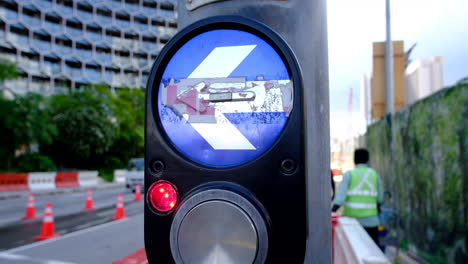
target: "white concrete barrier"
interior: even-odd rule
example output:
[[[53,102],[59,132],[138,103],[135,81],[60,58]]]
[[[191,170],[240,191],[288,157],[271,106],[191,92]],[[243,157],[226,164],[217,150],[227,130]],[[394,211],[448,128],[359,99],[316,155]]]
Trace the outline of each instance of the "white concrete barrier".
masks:
[[[335,227],[334,238],[334,245],[333,260],[334,264],[390,264],[390,261],[385,256],[378,246],[374,242],[357,220],[353,218],[343,217],[339,217],[337,226]]]
[[[28,184],[29,190],[33,191],[40,190],[52,190],[56,188],[55,180],[56,174],[56,172],[33,172],[28,174]]]
[[[98,171],[79,171],[78,174],[78,180],[79,186],[94,186],[98,184]]]
[[[120,170],[114,170],[114,180],[112,181],[119,183],[125,183],[127,170],[123,169],[118,169]]]

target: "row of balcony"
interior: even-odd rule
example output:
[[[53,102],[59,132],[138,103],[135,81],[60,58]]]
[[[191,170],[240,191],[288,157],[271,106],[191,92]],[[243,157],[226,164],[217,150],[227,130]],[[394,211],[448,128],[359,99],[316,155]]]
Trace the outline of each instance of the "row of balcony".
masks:
[[[134,30],[127,26],[127,23],[117,23],[114,25],[103,26],[96,23],[91,23],[86,25],[77,23],[72,20],[59,23],[52,21],[22,14],[19,16],[23,19],[18,19],[13,15],[11,10],[0,7],[0,19],[6,24],[11,25],[18,30],[25,30],[38,31],[42,32],[46,35],[53,35],[55,36],[64,34],[72,38],[88,37],[87,38],[92,41],[104,38],[108,35],[111,35],[153,37],[157,36],[166,39],[168,39],[176,33],[177,29],[173,27],[169,27],[156,23],[149,23],[145,24],[137,23],[133,23]]]
[[[1,84],[3,88],[6,88],[11,90],[18,94],[23,94],[29,92],[33,92],[50,95],[69,91],[68,85],[72,83],[74,89],[90,83],[90,81],[83,79],[79,79],[49,78],[31,75],[28,75],[14,80],[7,81]],[[112,87],[144,88],[146,86],[147,76],[119,75],[115,75],[107,78],[108,81],[100,80],[100,83],[105,83]]]
[[[87,42],[76,41],[68,43],[59,38],[52,42],[35,37],[31,37],[24,35],[19,35],[11,32],[7,32],[0,30],[3,45],[12,48],[27,52],[34,53],[48,54],[53,53],[57,57],[67,57],[74,56],[82,60],[88,60],[97,59],[107,61],[109,57],[116,56],[120,56],[126,59],[135,56],[148,59],[157,55],[163,47],[164,44],[155,40],[151,41],[140,41],[124,39],[116,37],[111,37],[104,43],[100,43],[93,45]]]
[[[79,25],[90,24],[103,28],[104,27],[117,26],[125,30],[132,29],[142,31],[149,30],[152,25],[165,25],[165,21],[169,21],[169,26],[176,27],[174,19],[168,20],[167,18],[163,19],[149,19],[145,17],[137,17],[133,19],[123,19],[120,17],[110,17],[96,14],[96,19],[92,17],[88,17],[79,13],[78,18],[74,17],[65,18],[61,17],[54,13],[48,14],[44,14],[44,19],[39,15],[31,15],[27,13],[18,13],[17,11],[1,7],[0,8],[0,13],[2,17],[12,22],[23,22],[33,28],[43,27],[42,22],[43,21],[47,23],[52,27],[62,24],[70,23]]]
[[[55,16],[66,18],[73,17],[79,20],[86,21],[93,20],[97,22],[103,17],[117,17],[123,20],[131,20],[134,18],[141,19],[161,17],[163,20],[174,22],[177,17],[175,10],[175,1],[165,1],[158,4],[155,2],[142,2],[122,4],[124,2],[118,1],[74,1],[68,0],[50,1],[44,0],[22,1],[0,0],[0,5],[8,8],[14,11],[18,11],[34,14],[38,14],[48,12]],[[102,20],[103,24],[109,20]]]
[[[145,72],[149,71],[155,58],[150,59],[133,57],[111,56],[101,56],[94,60],[87,60],[87,62],[82,62],[74,57],[63,58],[59,60],[55,60],[47,56],[43,57],[36,55],[24,54],[18,55],[11,53],[2,53],[1,56],[17,63],[19,67],[28,73],[39,75],[43,74],[47,75],[56,76],[67,72],[92,71],[101,72],[108,71],[117,72],[122,71]]]

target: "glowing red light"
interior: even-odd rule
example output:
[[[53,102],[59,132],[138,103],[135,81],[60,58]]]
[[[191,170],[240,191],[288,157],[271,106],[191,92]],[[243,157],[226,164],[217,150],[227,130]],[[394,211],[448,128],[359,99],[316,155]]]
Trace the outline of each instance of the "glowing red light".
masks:
[[[177,193],[175,189],[172,185],[167,182],[160,181],[153,184],[153,186],[150,190],[149,195],[149,199],[152,206],[157,210],[161,212],[167,212],[171,210],[176,206],[177,202]]]

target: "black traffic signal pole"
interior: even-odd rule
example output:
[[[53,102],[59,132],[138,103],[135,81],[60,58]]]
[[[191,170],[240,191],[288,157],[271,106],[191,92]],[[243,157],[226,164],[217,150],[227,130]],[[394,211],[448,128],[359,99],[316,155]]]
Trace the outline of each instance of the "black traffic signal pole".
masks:
[[[304,121],[306,132],[306,161],[307,183],[308,229],[308,239],[305,263],[331,263],[330,183],[329,177],[330,165],[329,107],[328,72],[326,0],[254,0],[246,1],[186,0],[178,0],[178,27],[181,29],[196,21],[214,16],[229,15],[237,15],[244,16],[262,23],[268,26],[281,35],[292,49],[295,55],[301,70],[304,90]]]

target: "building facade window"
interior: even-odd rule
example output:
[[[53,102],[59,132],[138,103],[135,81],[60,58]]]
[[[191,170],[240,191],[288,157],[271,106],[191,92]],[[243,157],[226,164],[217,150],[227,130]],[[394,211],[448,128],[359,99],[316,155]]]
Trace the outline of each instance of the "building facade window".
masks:
[[[18,18],[18,12],[15,10],[5,8],[1,10],[0,11],[0,17],[3,19],[12,21],[16,21]]]
[[[96,83],[100,81],[102,79],[101,76],[101,69],[96,67],[88,67],[88,65],[85,69],[84,73],[84,77],[89,81],[92,83]]]
[[[21,16],[22,21],[25,25],[26,26],[32,29],[39,27],[41,25],[41,21],[40,17],[27,14],[24,14],[24,12]]]
[[[81,20],[86,21],[91,21],[93,18],[93,14],[91,10],[85,10],[77,9],[77,15]]]
[[[61,43],[62,44],[56,44],[55,47],[55,52],[60,56],[67,57],[65,56],[70,56],[72,53],[72,47]]]
[[[87,39],[92,42],[96,43],[101,41],[102,39],[102,34],[100,32],[94,31],[86,31],[85,34],[86,39]]]
[[[58,14],[64,17],[71,16],[73,13],[73,7],[70,6],[66,6],[61,3],[57,3],[55,6],[55,8]]]
[[[43,8],[45,9],[53,7],[52,6],[52,1],[50,0],[36,0],[32,1],[36,4],[37,4],[38,7]]]
[[[44,61],[44,67],[43,69],[46,74],[51,75],[58,75],[61,71],[61,67],[59,63],[60,62],[46,61],[48,60]]]
[[[62,29],[61,24],[51,21],[45,20],[44,23],[44,28],[46,28],[48,32],[55,34],[57,34],[61,33]]]

